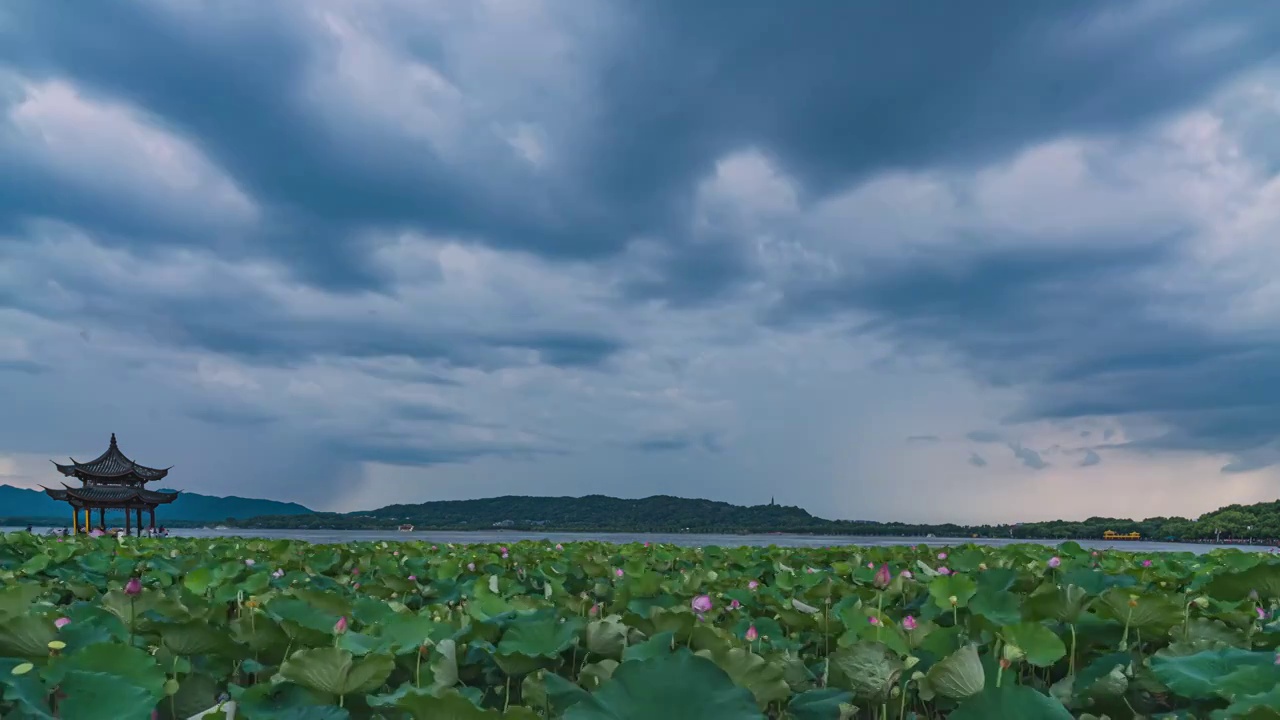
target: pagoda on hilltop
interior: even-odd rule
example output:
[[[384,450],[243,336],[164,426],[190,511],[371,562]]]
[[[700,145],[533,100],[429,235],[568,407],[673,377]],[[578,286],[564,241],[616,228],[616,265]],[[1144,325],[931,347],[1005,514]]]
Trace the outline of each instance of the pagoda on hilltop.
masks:
[[[156,529],[155,510],[157,506],[171,503],[179,496],[179,492],[164,492],[145,489],[146,484],[166,477],[170,468],[158,469],[140,465],[123,454],[113,433],[107,450],[96,459],[82,463],[71,457],[71,465],[53,463],[64,476],[77,478],[82,482],[82,487],[72,487],[63,482],[63,489],[43,488],[47,495],[55,500],[68,502],[73,510],[73,532],[91,532],[92,511],[97,509],[100,529],[106,531],[105,510],[123,510],[125,517],[125,533],[132,534],[131,514],[136,517],[137,534],[142,534],[142,514],[145,509],[150,515],[150,529]]]

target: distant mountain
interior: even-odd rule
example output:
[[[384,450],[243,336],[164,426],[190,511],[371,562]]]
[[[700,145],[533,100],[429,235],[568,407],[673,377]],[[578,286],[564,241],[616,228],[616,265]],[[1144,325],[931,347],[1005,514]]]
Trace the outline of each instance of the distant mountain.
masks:
[[[483,529],[506,528],[529,530],[647,532],[816,532],[835,529],[836,523],[813,516],[801,508],[771,504],[746,507],[711,500],[656,496],[640,499],[623,499],[597,495],[581,497],[541,497],[509,496],[481,499],[392,505],[375,510],[349,513],[319,513],[305,517],[260,517],[239,524],[261,527],[356,528],[391,527],[401,524],[411,524],[420,529]]]
[[[157,510],[157,523],[178,521],[195,522],[209,522],[233,519],[241,520],[262,515],[283,516],[287,517],[312,514],[313,510],[296,503],[237,497],[220,497],[184,492],[172,503]],[[52,500],[44,492],[0,485],[0,518],[19,518],[31,521],[44,518],[71,520],[70,508],[66,503]]]

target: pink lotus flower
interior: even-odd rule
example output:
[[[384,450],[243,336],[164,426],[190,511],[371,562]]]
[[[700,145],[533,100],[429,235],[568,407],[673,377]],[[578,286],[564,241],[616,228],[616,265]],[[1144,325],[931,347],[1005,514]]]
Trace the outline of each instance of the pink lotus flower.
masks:
[[[498,551],[504,555],[508,553],[508,550],[506,546],[500,546]]]
[[[417,581],[416,575],[409,575],[407,579],[408,581],[415,582]]]
[[[244,561],[245,565],[249,567],[253,567],[256,563],[255,559],[249,558]]]
[[[360,584],[358,583],[353,583],[352,589],[354,590],[358,590],[360,588]]]
[[[475,566],[474,562],[470,562],[467,566],[468,571],[474,572],[475,570]]]
[[[624,571],[620,568],[616,568],[615,571],[615,576],[621,579],[624,575]]]
[[[351,572],[352,577],[353,576],[357,576],[361,573],[360,572],[359,568],[353,568]]]
[[[599,604],[593,604],[589,609],[589,614],[593,616],[598,615],[600,608]]]
[[[134,596],[141,594],[142,586],[139,578],[133,576],[126,584],[124,588],[125,595]]]
[[[501,558],[505,560],[506,559],[509,557],[508,554],[509,553],[503,552],[501,556]]]
[[[745,639],[749,642],[753,642],[757,640],[759,636],[757,629],[754,625],[750,625],[745,634]],[[1277,664],[1280,664],[1280,657],[1278,657]]]
[[[1148,568],[1152,566],[1152,562],[1150,559],[1146,559],[1141,562],[1143,568]]]
[[[905,630],[910,631],[914,630],[919,626],[916,620],[913,616],[907,615],[909,616],[903,617],[902,626]]]
[[[887,564],[883,564],[875,574],[873,581],[873,585],[878,588],[883,589],[888,587],[892,580],[892,576]]]
[[[907,579],[913,579],[913,574],[908,570],[904,570],[900,572],[900,576]]]
[[[275,578],[279,578],[283,577],[285,573],[282,569],[276,569],[271,575]]]
[[[939,566],[936,571],[938,574],[946,576],[952,574],[952,571],[948,568],[944,566]]]
[[[59,630],[72,622],[68,618],[64,617],[60,617],[54,621],[55,628],[59,629]]]
[[[399,556],[399,551],[393,551],[393,556]]]
[[[755,590],[759,587],[759,582],[755,580],[750,580],[748,583],[748,588],[751,590]]]
[[[735,610],[741,607],[740,603],[736,599],[732,599],[729,606],[731,610]]]
[[[345,616],[341,616],[335,624],[333,629],[334,635],[340,635],[346,632],[348,628],[348,622]]]
[[[643,547],[650,547],[650,543],[646,541],[646,542],[643,543]]]
[[[558,551],[563,551],[563,545],[558,543],[554,548]]]
[[[713,608],[713,603],[711,597],[708,595],[700,595],[691,600],[691,608],[697,613],[703,613],[710,612]]]
[[[434,545],[429,548],[433,551],[435,551],[439,548],[438,547]]]
[[[874,566],[874,562],[868,562],[867,564],[867,568],[870,569],[874,569],[875,565]]]
[[[1267,619],[1268,615],[1267,611],[1261,607],[1255,607],[1256,612],[1259,620],[1263,620]]]
[[[1091,553],[1093,557],[1098,557],[1099,555],[1098,550],[1097,552],[1096,550]]]
[[[946,560],[948,556],[946,552],[940,552],[937,556],[938,561],[939,560]]]
[[[876,626],[880,625],[880,619],[874,616],[868,617],[868,621],[870,625]]]
[[[1061,562],[1060,558],[1056,556],[1049,558],[1047,565],[1051,568],[1056,568],[1060,566]]]

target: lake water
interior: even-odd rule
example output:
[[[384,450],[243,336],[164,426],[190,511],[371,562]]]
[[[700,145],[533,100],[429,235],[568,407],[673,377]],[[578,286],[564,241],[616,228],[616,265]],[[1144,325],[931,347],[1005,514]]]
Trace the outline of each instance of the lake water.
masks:
[[[1038,542],[1052,547],[1061,541],[1035,540],[899,537],[875,537],[774,534],[752,535],[735,535],[636,533],[551,533],[508,531],[424,531],[408,533],[393,531],[374,531],[238,529],[219,530],[174,528],[169,531],[174,537],[210,537],[231,536],[299,540],[313,543],[334,544],[356,541],[420,541],[435,544],[512,543],[524,540],[551,542],[599,541],[621,544],[641,542],[666,543],[687,546],[754,546],[805,547],[925,545],[938,546],[971,543],[990,546],[1001,546],[1023,542]],[[1234,547],[1245,551],[1266,552],[1271,548],[1264,546],[1133,541],[1078,540],[1081,546],[1094,549],[1118,549],[1135,552],[1207,552],[1217,547]],[[47,528],[32,528],[43,535]],[[10,532],[20,528],[3,528]]]

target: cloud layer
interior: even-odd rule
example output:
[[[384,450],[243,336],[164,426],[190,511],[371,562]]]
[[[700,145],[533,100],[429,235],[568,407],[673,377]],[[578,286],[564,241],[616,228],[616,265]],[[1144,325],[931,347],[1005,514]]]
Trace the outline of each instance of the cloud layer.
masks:
[[[916,9],[824,4],[805,14],[720,3],[424,2],[172,3],[133,0],[68,8],[56,3],[9,3],[0,15],[0,356],[0,482],[52,483],[47,458],[96,454],[111,431],[139,461],[175,466],[174,483],[186,488],[293,499],[333,509],[490,494],[671,493],[755,504],[771,497],[834,517],[987,520],[1102,514],[1197,514],[1229,501],[1273,498],[1280,456],[1280,249],[1280,70],[1272,60],[1280,9],[1271,3],[1143,2]]]

